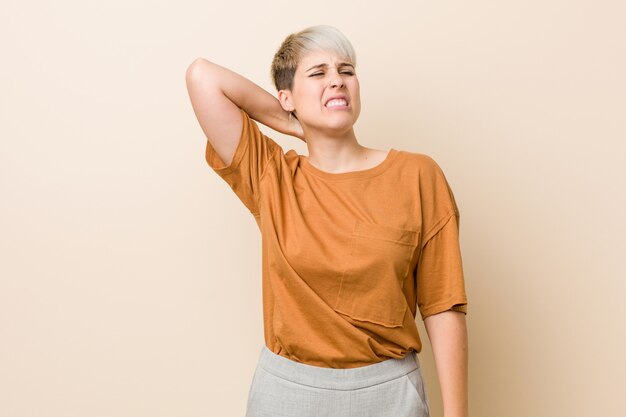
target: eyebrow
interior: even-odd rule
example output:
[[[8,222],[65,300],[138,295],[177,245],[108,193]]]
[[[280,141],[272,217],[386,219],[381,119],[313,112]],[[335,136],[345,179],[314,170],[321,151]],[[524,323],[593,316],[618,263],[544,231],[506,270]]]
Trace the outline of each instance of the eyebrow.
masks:
[[[328,67],[326,63],[322,63],[313,66],[306,70],[305,72],[307,72],[313,69],[324,67]],[[338,67],[350,66],[354,68],[355,67],[351,64],[347,62],[342,62],[338,64]]]

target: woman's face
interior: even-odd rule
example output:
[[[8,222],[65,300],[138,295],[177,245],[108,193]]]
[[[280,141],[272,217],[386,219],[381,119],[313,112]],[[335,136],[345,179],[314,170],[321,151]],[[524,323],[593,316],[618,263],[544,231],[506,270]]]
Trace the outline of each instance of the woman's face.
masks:
[[[292,92],[286,94],[286,104],[292,108],[301,124],[305,130],[310,129],[332,134],[342,133],[351,129],[358,118],[361,110],[360,95],[360,87],[354,66],[332,52],[324,51],[307,52],[301,59],[295,72]]]

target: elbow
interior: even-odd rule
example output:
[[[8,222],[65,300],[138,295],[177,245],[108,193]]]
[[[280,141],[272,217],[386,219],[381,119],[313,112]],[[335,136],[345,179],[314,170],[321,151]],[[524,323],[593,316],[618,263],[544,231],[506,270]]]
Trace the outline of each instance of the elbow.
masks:
[[[216,65],[204,58],[198,57],[187,67],[185,78],[188,89],[199,89],[204,90],[207,88],[213,88],[217,85],[217,81],[219,74],[216,69]]]
[[[187,68],[185,74],[185,78],[188,82],[197,79],[203,71],[203,68],[206,68],[207,60],[201,57],[199,57],[193,60]]]

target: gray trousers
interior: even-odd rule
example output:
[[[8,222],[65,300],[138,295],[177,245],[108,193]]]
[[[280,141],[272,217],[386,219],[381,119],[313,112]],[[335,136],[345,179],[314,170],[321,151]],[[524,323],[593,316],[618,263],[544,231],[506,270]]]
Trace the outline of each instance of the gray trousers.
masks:
[[[402,359],[391,358],[378,363],[356,368],[340,369],[314,366],[291,360],[275,353],[263,345],[260,356],[249,390],[246,412],[246,417],[429,417],[428,399],[417,354],[412,350]]]

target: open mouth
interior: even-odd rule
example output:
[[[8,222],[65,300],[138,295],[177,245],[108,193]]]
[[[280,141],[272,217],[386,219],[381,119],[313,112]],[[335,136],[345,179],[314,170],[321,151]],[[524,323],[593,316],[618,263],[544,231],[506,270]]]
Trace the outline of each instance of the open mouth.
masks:
[[[348,104],[347,100],[338,98],[336,99],[332,99],[327,102],[325,106],[325,107],[330,108],[344,108],[348,106]]]

